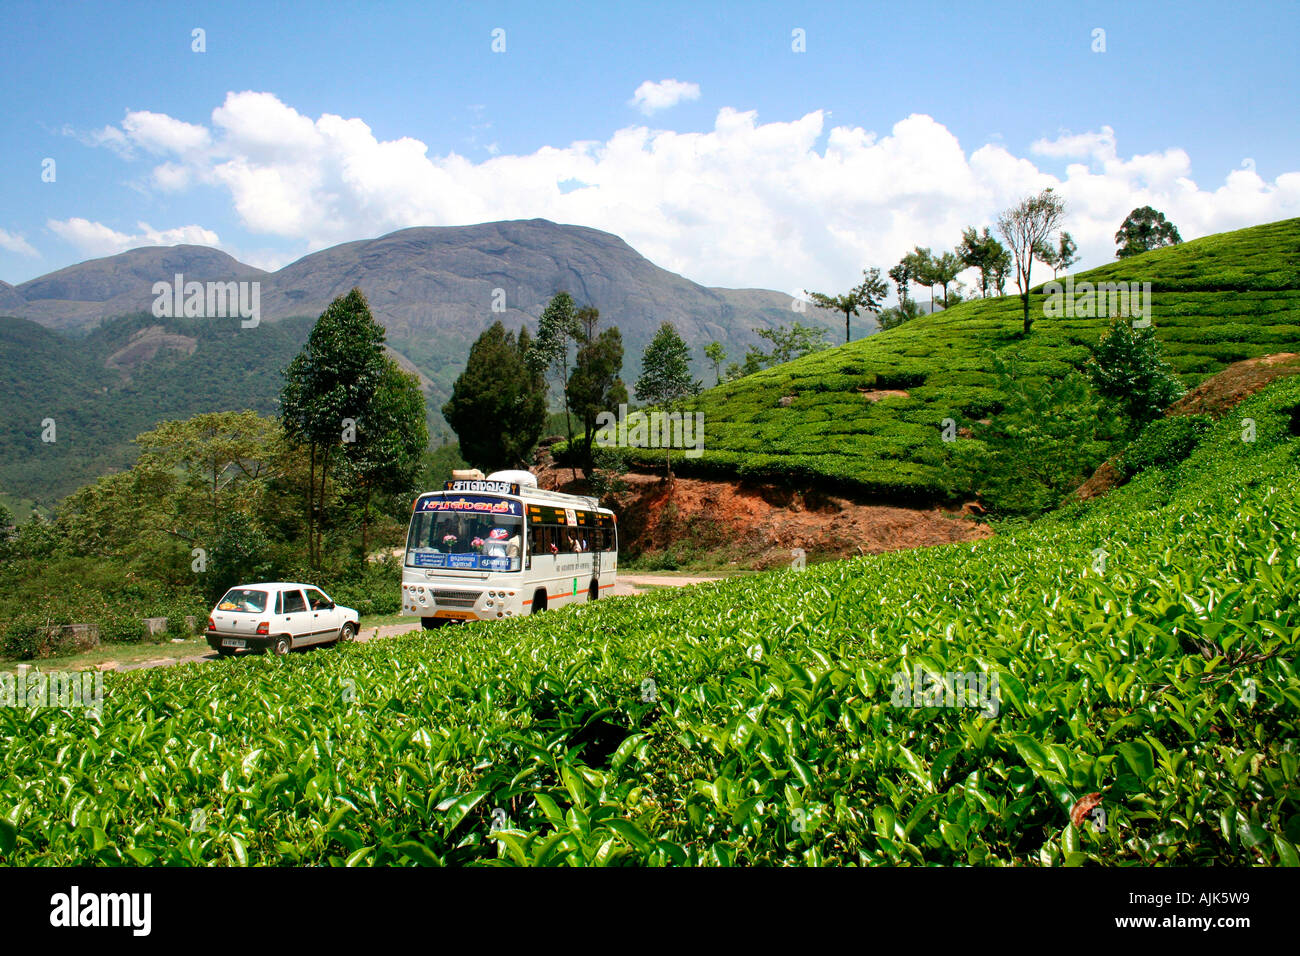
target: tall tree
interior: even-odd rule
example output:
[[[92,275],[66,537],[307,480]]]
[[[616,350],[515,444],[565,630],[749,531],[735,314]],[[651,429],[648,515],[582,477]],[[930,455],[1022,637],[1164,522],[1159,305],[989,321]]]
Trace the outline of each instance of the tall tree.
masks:
[[[721,368],[722,364],[727,358],[727,354],[723,346],[718,341],[713,341],[704,348],[704,354],[711,364],[715,372],[716,385],[720,385],[722,372]]]
[[[917,303],[910,299],[902,299],[897,306],[886,308],[881,311],[879,318],[881,329],[888,330],[896,327],[920,315],[920,309]]]
[[[621,334],[618,328],[610,328],[584,343],[577,353],[574,370],[567,386],[568,402],[583,427],[579,455],[584,470],[589,476],[594,468],[592,447],[598,417],[602,411],[613,411],[628,400],[627,390],[620,377],[624,354]]]
[[[989,265],[991,283],[996,287],[998,296],[1004,296],[1006,292],[1005,286],[1007,277],[1011,268],[1011,259],[1009,251],[1001,243],[994,239]]]
[[[1118,247],[1116,258],[1125,258],[1168,245],[1175,245],[1182,242],[1181,237],[1176,227],[1166,219],[1165,215],[1150,206],[1142,206],[1131,211],[1115,235],[1115,241]]]
[[[868,270],[864,270],[862,282],[844,294],[835,296],[804,290],[817,307],[844,313],[845,319],[846,343],[850,342],[850,319],[864,309],[868,312],[879,312],[884,298],[888,293],[888,284],[881,277],[879,268],[873,267]]]
[[[698,394],[702,384],[691,376],[688,347],[671,323],[664,321],[643,354],[642,365],[643,371],[636,384],[635,394],[638,401],[672,412],[688,397]],[[667,480],[671,483],[673,479],[671,468],[671,442],[665,441],[667,469]]]
[[[1054,277],[1056,267],[1063,272],[1067,272],[1079,259],[1077,252],[1077,245],[1068,231],[1063,231],[1058,238],[1058,242],[1055,252]]]
[[[362,292],[356,288],[334,300],[318,318],[304,347],[286,369],[281,399],[285,435],[294,446],[308,448],[310,462],[307,507],[309,555],[313,567],[320,568],[329,475],[341,445],[354,434],[355,423],[364,417],[383,378],[386,358],[383,348],[385,331],[374,319]]]
[[[827,329],[803,325],[796,320],[790,328],[780,324],[776,329],[755,329],[756,334],[773,344],[772,354],[763,356],[762,362],[767,366],[782,364],[830,347],[825,340]]]
[[[189,516],[187,524],[197,527],[214,521],[227,510],[227,495],[239,481],[258,481],[274,477],[283,433],[279,422],[250,411],[205,413],[183,421],[164,421],[133,439],[142,448],[142,456],[151,457],[164,467],[183,474],[192,497],[185,507]]]
[[[553,297],[539,318],[537,336],[530,349],[527,358],[530,367],[536,372],[548,370],[557,376],[564,405],[567,433],[570,444],[573,436],[566,388],[570,373],[570,347],[582,339],[583,326],[572,298],[567,292],[561,291]],[[587,316],[585,320],[591,321],[593,329],[595,316]]]
[[[464,372],[455,381],[450,398],[441,412],[458,436],[460,453],[467,462],[485,471],[524,467],[545,426],[547,416],[546,385],[542,368],[526,359],[535,355],[526,329],[521,329],[518,339],[498,321],[480,335],[471,347]]]
[[[908,267],[912,280],[930,290],[931,300],[931,311],[933,311],[934,299],[933,293],[935,266],[934,258],[929,248],[916,246],[912,252],[905,255],[902,261]]]
[[[905,310],[908,299],[908,285],[914,279],[908,260],[905,258],[889,270],[888,275],[895,283],[898,289],[899,307]]]
[[[947,309],[949,304],[949,287],[964,267],[959,257],[954,252],[946,252],[933,258],[931,276],[934,282],[942,288],[944,300],[944,308]]]
[[[596,336],[596,327],[599,323],[600,311],[592,305],[585,305],[576,309],[575,318],[575,323],[577,330],[577,339],[579,344],[590,343]]]
[[[343,465],[351,496],[361,507],[360,542],[362,559],[368,555],[368,538],[372,501],[375,494],[393,496],[411,491],[428,444],[425,400],[417,377],[404,371],[390,358],[386,357],[384,374],[367,413],[357,424],[356,440],[343,446]]]
[[[1005,249],[991,233],[988,227],[984,227],[982,235],[978,233],[974,227],[969,227],[963,231],[962,243],[957,247],[957,255],[963,267],[979,269],[981,295],[987,298],[995,273],[995,266],[1000,257],[1006,257]]]
[[[999,216],[996,227],[1007,242],[1016,267],[1016,279],[1022,302],[1023,334],[1028,335],[1032,324],[1029,307],[1029,294],[1033,259],[1042,252],[1045,240],[1059,225],[1064,216],[1065,208],[1064,201],[1049,187],[1037,195],[1025,199]]]

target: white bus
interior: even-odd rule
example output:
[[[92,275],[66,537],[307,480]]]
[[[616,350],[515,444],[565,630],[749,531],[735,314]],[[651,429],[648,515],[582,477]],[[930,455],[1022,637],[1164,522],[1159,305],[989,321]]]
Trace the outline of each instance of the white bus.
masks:
[[[613,511],[600,507],[597,499],[538,489],[535,477],[526,471],[506,471],[479,478],[450,480],[443,491],[423,494],[414,502],[402,573],[402,614],[419,616],[425,629],[435,628],[452,621],[502,619],[596,599],[615,584],[617,568],[617,528]]]

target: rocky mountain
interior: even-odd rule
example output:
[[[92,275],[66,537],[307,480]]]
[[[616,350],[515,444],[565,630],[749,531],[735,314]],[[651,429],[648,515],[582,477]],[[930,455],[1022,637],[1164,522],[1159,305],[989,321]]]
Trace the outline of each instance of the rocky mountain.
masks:
[[[697,369],[703,374],[702,346],[717,339],[738,359],[750,344],[762,344],[752,330],[794,321],[822,323],[834,332],[837,323],[823,312],[792,313],[789,296],[768,290],[707,288],[656,266],[616,236],[599,230],[536,219],[464,226],[409,228],[374,239],[345,243],[311,254],[271,274],[248,266],[213,248],[190,246],[144,248],[71,266],[0,292],[0,311],[60,330],[86,330],[113,316],[149,310],[154,300],[153,285],[182,273],[187,281],[259,280],[262,321],[318,315],[334,297],[360,286],[387,332],[390,346],[428,377],[436,397],[446,393],[476,335],[498,318],[512,329],[526,323],[532,327],[552,295],[568,290],[579,303],[597,306],[604,322],[619,326],[624,335],[629,373],[637,371],[637,358],[662,321],[671,321],[696,351]]]
[[[0,280],[0,314],[12,314],[25,308],[26,302],[13,286]]]
[[[514,331],[525,323],[532,329],[548,301],[561,289],[600,309],[602,325],[618,325],[625,341],[624,380],[631,384],[639,373],[640,356],[661,322],[672,321],[693,349],[697,376],[711,383],[702,348],[713,339],[723,343],[731,360],[742,360],[747,345],[767,345],[752,330],[795,321],[826,324],[831,344],[843,333],[836,317],[813,310],[794,314],[788,296],[768,290],[706,288],[652,264],[620,238],[594,229],[530,220],[457,227],[414,228],[321,250],[272,273],[255,269],[214,248],[191,246],[141,248],[68,267],[16,286],[1,285],[0,317],[0,385],[14,407],[0,431],[0,496],[20,505],[44,505],[109,469],[123,467],[135,457],[132,437],[163,419],[185,418],[203,411],[249,408],[271,415],[277,411],[281,372],[304,342],[313,321],[334,297],[360,286],[387,332],[389,350],[403,367],[420,375],[434,435],[451,437],[439,413],[475,337],[498,318]],[[261,323],[248,329],[233,317],[152,316],[155,282],[172,282],[179,272],[186,282],[257,281]],[[59,422],[58,444],[40,443],[38,424],[48,417]]]
[[[178,272],[188,281],[265,280],[266,273],[240,262],[222,251],[208,247],[182,245],[171,247],[146,247],[73,265],[9,288],[20,298],[17,303],[7,300],[0,290],[0,308],[6,314],[30,319],[50,328],[65,330],[81,330],[96,326],[104,319],[150,309],[154,300],[153,285],[159,281],[171,282]]]

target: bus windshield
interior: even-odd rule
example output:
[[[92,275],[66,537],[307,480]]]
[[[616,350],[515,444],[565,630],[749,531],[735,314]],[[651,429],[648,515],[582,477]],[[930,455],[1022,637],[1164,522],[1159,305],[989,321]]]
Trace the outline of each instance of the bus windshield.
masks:
[[[417,502],[409,530],[405,562],[410,567],[472,570],[517,571],[521,568],[523,519],[520,502],[486,496],[428,496]]]

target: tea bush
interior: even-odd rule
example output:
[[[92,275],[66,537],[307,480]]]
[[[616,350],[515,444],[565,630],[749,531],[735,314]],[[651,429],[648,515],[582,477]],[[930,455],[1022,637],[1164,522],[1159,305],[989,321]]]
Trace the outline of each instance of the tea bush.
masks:
[[[871,336],[750,375],[703,392],[691,408],[705,414],[703,457],[684,462],[681,473],[741,475],[782,480],[788,470],[853,491],[933,499],[969,494],[970,488],[955,484],[950,459],[961,442],[944,443],[940,424],[949,417],[962,429],[999,412],[1003,396],[994,386],[993,357],[1019,351],[1026,375],[1052,380],[1085,366],[1090,350],[1110,323],[1109,317],[1045,318],[1041,287],[1031,294],[1031,309],[1037,318],[1028,337],[1021,337],[1020,299],[1014,295],[967,302]],[[1300,218],[1195,240],[1129,258],[1075,276],[1075,282],[1150,282],[1152,327],[1169,364],[1188,388],[1241,359],[1300,349]],[[639,467],[663,468],[663,455],[637,449],[628,458]],[[904,389],[909,397],[872,401],[866,393],[874,389]],[[896,481],[889,478],[894,461],[910,466]]]
[[[1134,442],[1127,447],[1117,462],[1117,468],[1123,477],[1130,477],[1148,468],[1166,468],[1177,464],[1186,459],[1213,424],[1213,419],[1207,415],[1199,414],[1156,419],[1148,424]]]
[[[1279,381],[1241,406],[1258,423],[1255,442],[1243,442],[1236,422],[1221,421],[1182,465],[1144,475],[1105,498],[983,541],[826,563],[492,623],[479,623],[310,654],[268,656],[107,675],[103,712],[0,707],[7,774],[0,781],[0,861],[19,865],[110,864],[540,865],[579,864],[1300,865],[1300,680],[1295,663],[1300,617],[1300,455],[1289,427],[1300,384]],[[897,700],[896,675],[917,671],[997,677],[996,712]],[[1095,793],[1105,818],[1077,811]]]

